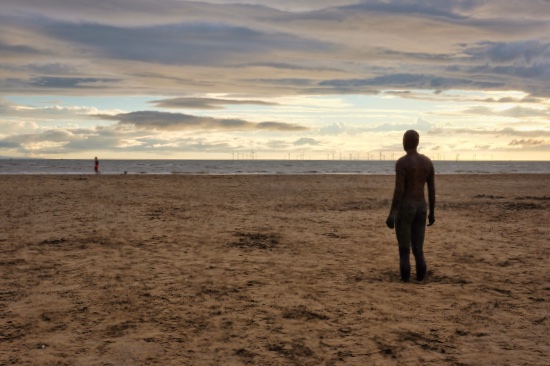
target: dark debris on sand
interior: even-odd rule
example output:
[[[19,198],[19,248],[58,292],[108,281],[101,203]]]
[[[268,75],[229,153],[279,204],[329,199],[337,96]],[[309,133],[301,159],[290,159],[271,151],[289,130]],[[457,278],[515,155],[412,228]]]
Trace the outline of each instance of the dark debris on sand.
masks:
[[[276,234],[249,233],[240,232],[235,232],[234,236],[238,237],[238,241],[232,243],[232,246],[243,248],[253,248],[266,250],[267,249],[272,249],[278,245],[280,240],[279,236]]]

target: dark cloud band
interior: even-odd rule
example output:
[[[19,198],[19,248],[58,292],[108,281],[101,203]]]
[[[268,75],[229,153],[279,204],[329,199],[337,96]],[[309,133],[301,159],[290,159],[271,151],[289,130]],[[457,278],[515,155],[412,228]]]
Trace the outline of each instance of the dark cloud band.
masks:
[[[158,107],[165,108],[179,108],[202,109],[222,109],[228,105],[255,105],[270,106],[277,105],[277,103],[273,103],[257,100],[242,100],[226,99],[204,98],[170,98],[172,99],[155,100],[150,102]]]
[[[281,131],[304,131],[308,129],[307,127],[289,123],[277,122],[263,122],[259,123],[251,122],[240,119],[220,119],[211,117],[197,116],[179,113],[172,113],[152,111],[140,111],[114,115],[97,115],[100,119],[118,121],[118,125],[132,125],[138,128],[144,129],[174,131],[195,130],[212,130],[235,131],[258,130]]]

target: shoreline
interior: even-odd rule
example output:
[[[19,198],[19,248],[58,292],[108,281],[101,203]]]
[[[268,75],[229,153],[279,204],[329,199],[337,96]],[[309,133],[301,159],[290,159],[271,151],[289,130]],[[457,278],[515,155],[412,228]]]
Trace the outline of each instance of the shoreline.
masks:
[[[156,174],[169,175],[173,174],[182,175],[258,175],[268,174],[289,175],[301,174],[328,175],[336,174],[347,175],[392,175],[395,171],[395,161],[318,161],[298,160],[294,161],[280,160],[267,161],[251,160],[197,161],[146,161],[142,160],[130,161],[114,160],[100,163],[100,171],[106,175],[123,175],[126,171],[129,175]],[[437,161],[433,163],[437,174],[471,174],[546,173],[550,174],[550,162],[541,161],[525,162],[483,162],[477,161],[463,162]],[[36,174],[40,175],[59,174],[94,174],[93,165],[86,161],[50,161],[31,161],[15,163],[0,163],[0,174]]]
[[[253,177],[260,176],[304,176],[308,177],[331,176],[371,176],[390,177],[395,175],[395,172],[389,173],[348,173],[344,172],[340,173],[184,173],[107,173],[102,173],[98,175],[92,172],[88,173],[75,172],[75,173],[0,173],[0,177],[5,176],[12,176],[53,177],[61,177],[66,176],[70,177],[79,176],[202,176],[206,177],[211,176],[226,176],[245,177],[249,176]],[[436,171],[435,176],[507,176],[530,175],[550,175],[550,173],[544,172],[486,172],[478,172],[466,173],[462,172],[450,173],[437,173]]]

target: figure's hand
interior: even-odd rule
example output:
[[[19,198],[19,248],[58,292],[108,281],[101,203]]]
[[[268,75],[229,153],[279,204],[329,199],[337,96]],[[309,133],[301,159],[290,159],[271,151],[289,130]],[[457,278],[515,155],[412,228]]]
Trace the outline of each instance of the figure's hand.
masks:
[[[391,229],[393,229],[395,226],[394,220],[392,215],[390,214],[387,219],[386,222],[387,227]]]
[[[432,213],[431,212],[428,216],[428,225],[426,226],[430,226],[434,224],[436,220],[435,219],[435,215]]]

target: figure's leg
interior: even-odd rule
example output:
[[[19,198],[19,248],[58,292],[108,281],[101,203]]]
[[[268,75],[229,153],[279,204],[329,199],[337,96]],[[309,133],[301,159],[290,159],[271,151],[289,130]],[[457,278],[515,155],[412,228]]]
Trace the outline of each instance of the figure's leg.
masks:
[[[412,214],[406,207],[402,207],[398,212],[395,224],[395,229],[399,248],[400,264],[400,269],[401,279],[405,282],[409,281],[410,277],[410,259],[411,237],[411,232]]]
[[[426,212],[425,207],[418,211],[412,223],[411,241],[413,254],[415,258],[416,266],[416,274],[418,282],[424,280],[427,268],[423,251],[423,244],[425,235],[426,221]]]
[[[410,277],[411,270],[410,265],[410,248],[406,248],[401,246],[399,247],[400,263],[400,274],[402,281],[407,282],[409,281]]]

